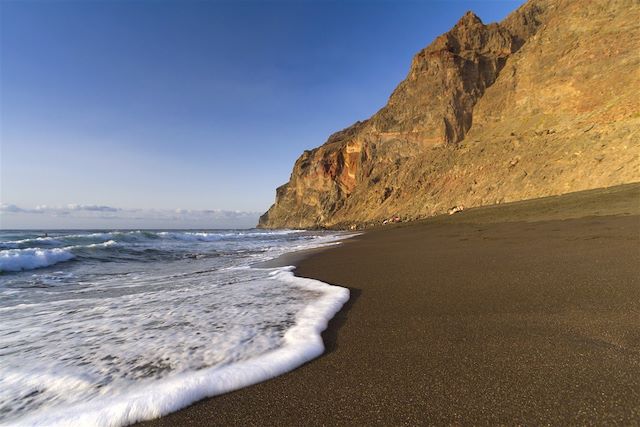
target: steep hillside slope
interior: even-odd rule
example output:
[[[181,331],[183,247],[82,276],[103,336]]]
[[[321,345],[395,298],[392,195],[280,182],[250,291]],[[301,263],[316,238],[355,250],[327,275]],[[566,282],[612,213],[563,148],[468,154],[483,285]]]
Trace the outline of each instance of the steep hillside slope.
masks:
[[[408,76],[394,91],[387,104],[371,118],[332,135],[323,146],[303,153],[296,162],[289,182],[277,189],[275,204],[260,218],[260,227],[338,227],[376,222],[394,215],[415,219],[445,212],[451,205],[478,206],[640,181],[640,99],[637,94],[640,87],[640,2],[633,0],[531,0],[500,23],[485,25],[471,12],[465,14],[455,26],[414,57]]]

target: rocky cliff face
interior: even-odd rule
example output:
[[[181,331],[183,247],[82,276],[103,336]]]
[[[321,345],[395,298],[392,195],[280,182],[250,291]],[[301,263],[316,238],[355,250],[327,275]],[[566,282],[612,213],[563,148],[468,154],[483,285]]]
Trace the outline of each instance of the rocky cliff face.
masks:
[[[339,227],[378,222],[395,214],[410,220],[442,213],[455,204],[469,207],[545,196],[636,181],[640,181],[640,96],[640,3],[635,0],[531,0],[500,23],[485,25],[470,11],[447,33],[442,35],[414,57],[408,76],[393,92],[387,104],[371,118],[332,135],[324,145],[304,153],[296,162],[289,182],[277,189],[275,204],[260,219],[260,227]]]

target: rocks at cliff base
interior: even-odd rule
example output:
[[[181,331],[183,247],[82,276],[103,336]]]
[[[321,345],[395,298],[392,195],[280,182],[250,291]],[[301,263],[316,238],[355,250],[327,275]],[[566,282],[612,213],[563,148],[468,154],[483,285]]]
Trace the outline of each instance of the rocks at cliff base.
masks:
[[[451,215],[460,212],[464,210],[464,206],[460,205],[458,206],[454,206],[448,209],[448,214]],[[499,203],[498,201],[497,203]]]

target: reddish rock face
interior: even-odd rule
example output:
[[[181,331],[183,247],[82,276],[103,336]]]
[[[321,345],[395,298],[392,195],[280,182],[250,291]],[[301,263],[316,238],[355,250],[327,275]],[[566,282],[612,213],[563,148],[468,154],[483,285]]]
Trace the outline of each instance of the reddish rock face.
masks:
[[[640,180],[639,168],[633,166],[639,153],[640,105],[633,88],[640,87],[639,65],[640,37],[640,6],[635,0],[591,0],[588,8],[579,0],[531,0],[500,23],[485,25],[470,11],[448,32],[440,36],[415,56],[406,79],[395,89],[386,105],[369,119],[333,134],[324,145],[304,153],[296,162],[289,182],[277,189],[276,202],[260,219],[260,227],[337,227],[377,221],[397,215],[411,219],[442,213],[454,205],[474,206],[568,192]]]

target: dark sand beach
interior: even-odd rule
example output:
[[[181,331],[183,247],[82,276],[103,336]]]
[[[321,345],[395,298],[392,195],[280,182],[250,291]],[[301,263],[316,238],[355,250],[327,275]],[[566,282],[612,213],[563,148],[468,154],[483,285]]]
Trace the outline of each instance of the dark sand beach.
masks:
[[[140,425],[152,426],[197,425],[282,425],[551,424],[630,425],[640,423],[640,185],[626,186],[465,211],[459,214],[369,231],[328,250],[313,253],[298,262],[297,274],[350,288],[351,298],[323,335],[327,349],[323,356],[287,374],[235,392],[201,401],[177,413]]]

